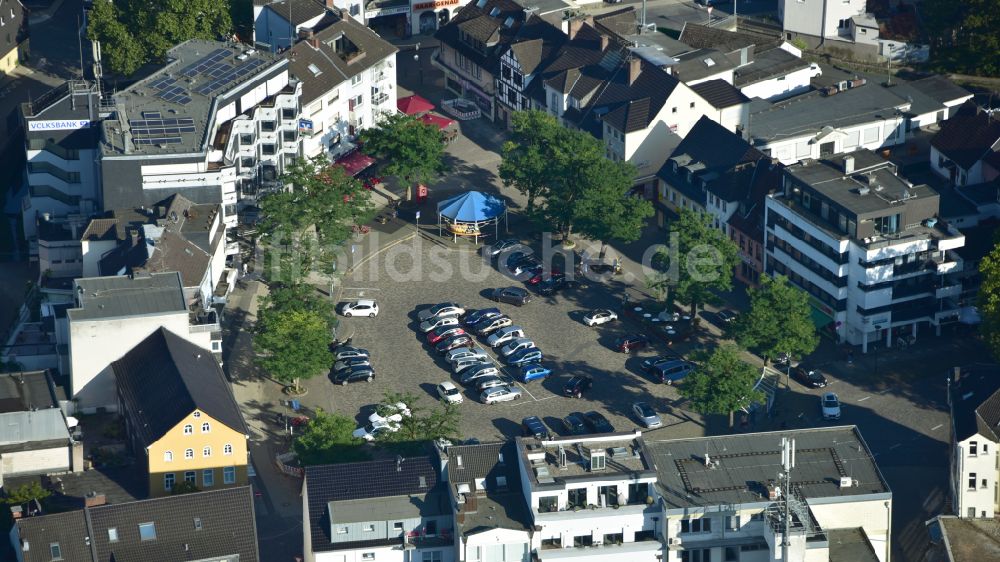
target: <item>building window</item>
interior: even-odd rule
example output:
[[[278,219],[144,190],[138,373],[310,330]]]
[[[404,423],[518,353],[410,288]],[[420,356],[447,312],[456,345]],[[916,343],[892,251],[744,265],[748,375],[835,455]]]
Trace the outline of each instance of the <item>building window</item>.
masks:
[[[437,521],[433,520],[429,520],[425,525],[424,534],[428,536],[437,536]]]
[[[184,481],[191,484],[196,485],[196,471],[186,471],[184,475]]]
[[[203,449],[203,457],[210,457],[212,452],[210,446],[205,446]]]
[[[175,475],[172,473],[165,473],[164,476],[164,490],[169,492],[173,488],[175,481]]]
[[[695,102],[690,102],[689,108],[690,107],[692,109],[696,108],[695,107]]]
[[[209,433],[210,431],[210,423],[208,422],[204,422],[201,426],[201,432],[204,433]]]
[[[155,524],[152,521],[147,523],[143,523],[138,525],[140,537],[142,541],[155,540],[156,538]]]
[[[164,462],[172,462],[173,458],[172,451],[165,451],[164,454]]]
[[[261,132],[274,132],[276,129],[276,125],[275,121],[266,120],[268,121],[260,121]]]
[[[183,429],[184,436],[185,435],[192,435],[193,433],[193,426],[190,424],[186,424]]]
[[[281,113],[283,120],[290,120],[295,118],[295,110],[291,108],[282,108]]]
[[[681,519],[681,533],[704,533],[711,532],[711,518],[705,517],[692,519]]]
[[[726,529],[733,531],[739,531],[741,524],[740,518],[739,514],[734,516],[726,516]]]
[[[289,143],[296,141],[296,135],[295,131],[283,131],[282,136],[283,142]]]
[[[977,442],[973,441],[969,441],[969,455],[972,456],[976,456],[977,454]]]
[[[375,528],[374,524],[368,524],[364,525],[363,530],[365,532],[374,532]]]
[[[363,77],[360,73],[351,77],[351,85],[353,86],[357,85],[361,83],[363,79]]]
[[[61,548],[59,543],[51,543],[50,548],[51,560],[62,560],[63,558],[61,552]]]
[[[224,467],[223,471],[224,473],[224,484],[234,484],[236,480],[235,467]]]
[[[403,523],[401,522],[394,522],[393,525],[393,529],[401,531],[403,528]]]
[[[226,444],[224,445],[223,454],[226,455],[232,455],[233,451],[233,446],[230,444]]]
[[[202,526],[202,522],[200,518],[196,517],[193,520],[194,529],[197,531],[201,531],[203,527]]]
[[[115,527],[111,527],[109,528],[108,529],[108,538],[109,542],[117,542],[118,540],[118,535],[117,528]]]
[[[678,108],[673,106],[671,112],[674,114],[676,114]]]
[[[347,534],[349,530],[348,527],[338,527],[337,530],[337,534]]]
[[[194,458],[194,450],[192,449],[186,449],[185,452],[185,459],[189,460]]]
[[[988,479],[984,478],[982,479],[981,480],[981,488],[986,489],[988,488]]]
[[[431,552],[422,552],[422,562],[442,562],[442,551],[433,551]]]
[[[969,490],[975,490],[976,486],[976,482],[977,478],[976,477],[976,473],[969,473],[968,480],[968,486]]]
[[[558,501],[558,496],[544,496],[539,498],[539,502],[538,507],[539,511],[543,513],[548,512],[553,512],[557,511]]]
[[[241,146],[249,146],[254,144],[254,139],[252,134],[240,134],[239,141]]]
[[[329,106],[333,104],[338,101],[339,101],[339,90],[334,89],[330,97],[326,102],[327,106]]]
[[[214,486],[214,469],[204,469],[202,475],[202,481],[204,487],[210,487]]]
[[[274,155],[276,152],[276,148],[274,144],[267,143],[262,145],[262,155]]]
[[[681,558],[682,562],[711,562],[711,549],[694,549],[692,550],[685,550],[681,552]]]
[[[724,562],[738,562],[739,558],[739,547],[725,547],[724,552]]]
[[[366,552],[362,554],[362,560],[375,560],[375,553],[373,552]]]

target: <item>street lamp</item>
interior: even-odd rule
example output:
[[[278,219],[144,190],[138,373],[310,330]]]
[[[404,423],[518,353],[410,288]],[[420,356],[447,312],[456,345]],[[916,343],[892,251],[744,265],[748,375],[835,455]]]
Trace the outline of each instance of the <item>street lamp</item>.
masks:
[[[887,60],[887,85],[891,85],[891,76],[892,78],[891,69],[891,63],[893,50],[895,45],[891,42],[886,44],[888,49]]]

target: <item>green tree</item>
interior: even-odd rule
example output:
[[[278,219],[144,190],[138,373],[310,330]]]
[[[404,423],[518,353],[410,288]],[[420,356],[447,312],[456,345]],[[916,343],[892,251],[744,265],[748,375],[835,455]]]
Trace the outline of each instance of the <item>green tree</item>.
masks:
[[[925,24],[931,40],[932,61],[940,70],[987,76],[1000,76],[1000,0],[964,0],[960,3],[949,0],[923,0],[920,7],[921,16],[920,21]]]
[[[290,385],[294,391],[300,391],[299,380],[310,378],[330,368],[330,358],[328,347],[331,337],[330,327],[322,313],[306,310],[291,309],[272,314],[265,314],[258,323],[254,337],[254,343],[258,364],[269,373],[271,377],[280,382]]]
[[[600,255],[604,256],[608,241],[615,240],[626,243],[636,241],[641,235],[648,218],[653,217],[654,209],[650,202],[642,198],[632,196],[628,193],[634,183],[635,167],[628,163],[603,159],[594,165],[590,183],[577,203],[576,220],[578,231],[592,239],[600,240],[602,244]]]
[[[389,405],[401,402],[407,405],[410,410],[410,416],[404,416],[399,424],[399,430],[395,432],[385,432],[378,436],[378,441],[407,454],[413,454],[420,451],[426,442],[442,439],[455,440],[461,435],[460,426],[461,415],[456,406],[441,400],[434,408],[423,408],[417,396],[409,393],[387,393],[383,398],[382,405]],[[385,406],[380,406],[378,412],[384,416],[393,412],[388,409],[382,410]]]
[[[198,487],[194,482],[182,481],[175,484],[170,491],[171,495],[180,495],[202,491]]]
[[[113,0],[105,3],[95,3],[88,19],[88,38],[101,42],[102,54],[107,68],[127,76],[133,74],[139,67],[148,62],[163,62],[168,49],[190,39],[216,40],[230,37],[232,25],[228,0]]]
[[[352,436],[356,424],[348,417],[324,412],[321,408],[304,428],[293,443],[293,449],[303,466],[364,461],[371,457],[363,447],[364,441]]]
[[[1000,359],[1000,243],[998,243],[990,253],[981,260],[979,271],[982,279],[978,299],[979,311],[982,318],[981,332],[994,356]]]
[[[321,317],[329,328],[335,327],[337,321],[332,304],[318,295],[314,287],[305,284],[286,286],[275,286],[271,288],[269,294],[262,299],[258,315],[258,323],[267,324],[276,315],[280,315],[292,310],[299,310],[317,314]]]
[[[765,358],[765,362],[781,353],[788,353],[791,357],[801,358],[813,352],[819,344],[819,337],[811,317],[811,309],[807,293],[789,283],[785,276],[778,275],[773,278],[766,276],[761,277],[761,287],[748,289],[751,303],[750,310],[736,319],[734,330],[735,339],[739,345]]]
[[[735,345],[729,344],[717,348],[712,352],[702,351],[692,356],[699,364],[695,370],[684,378],[679,386],[680,395],[690,401],[693,410],[703,414],[729,414],[729,427],[732,428],[734,412],[764,399],[764,394],[754,388],[760,376],[756,368],[741,359],[739,350]]]
[[[427,184],[445,172],[443,135],[437,126],[423,122],[414,117],[399,113],[391,113],[382,115],[376,126],[362,130],[359,134],[362,150],[370,156],[380,159],[386,163],[383,170],[386,174],[395,177],[406,184],[407,200],[411,198],[412,182]]]
[[[527,197],[526,213],[530,216],[534,214],[536,199],[544,195],[553,171],[549,156],[551,143],[555,140],[561,127],[554,117],[545,112],[535,110],[516,112],[512,117],[512,140],[504,143],[498,173],[505,186],[512,186]]]
[[[603,145],[587,132],[573,129],[561,128],[556,133],[549,147],[548,156],[550,163],[551,179],[540,214],[548,223],[552,225],[567,239],[572,235],[574,226],[580,218],[581,204],[588,193],[601,188],[601,181],[613,181],[617,171],[608,165],[609,161],[605,158]]]
[[[690,306],[694,318],[700,305],[715,300],[715,291],[723,292],[731,289],[734,270],[739,263],[738,246],[718,228],[713,227],[713,218],[707,213],[682,209],[679,218],[671,226],[671,235],[676,231],[676,237],[671,236],[671,244],[676,240],[676,252],[672,257],[670,248],[660,251],[654,256],[653,265],[663,273],[654,283],[672,289],[674,297],[679,301]],[[679,263],[671,264],[670,259],[677,259]]]
[[[52,492],[42,487],[38,481],[33,481],[8,491],[3,503],[10,505],[20,505],[28,503],[35,500],[41,501],[51,496]]]

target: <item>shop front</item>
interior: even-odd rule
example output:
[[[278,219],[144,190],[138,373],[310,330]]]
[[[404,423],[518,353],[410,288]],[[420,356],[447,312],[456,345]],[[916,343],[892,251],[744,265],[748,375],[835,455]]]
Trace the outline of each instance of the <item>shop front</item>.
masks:
[[[469,0],[435,0],[433,1],[416,1],[411,4],[411,29],[420,34],[430,35],[450,21],[453,14]]]
[[[409,37],[412,32],[410,24],[410,7],[409,0],[388,0],[369,3],[366,8],[365,19],[369,27],[381,35],[392,35],[402,38]]]

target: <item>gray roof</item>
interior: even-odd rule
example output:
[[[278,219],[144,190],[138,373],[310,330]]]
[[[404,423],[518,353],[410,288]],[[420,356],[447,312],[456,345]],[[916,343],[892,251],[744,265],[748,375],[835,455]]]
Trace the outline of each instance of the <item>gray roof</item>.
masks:
[[[897,109],[904,112],[910,104],[881,86],[870,83],[832,95],[825,95],[818,91],[804,94],[773,104],[756,98],[750,106],[751,118],[750,132],[756,144],[764,144],[773,141],[817,134],[825,128],[837,129],[892,118]]]
[[[464,535],[471,535],[488,529],[501,528],[527,531],[531,526],[531,519],[521,486],[516,444],[512,441],[448,447],[448,481],[452,488],[451,492],[457,500],[461,499],[456,517],[459,532]],[[483,490],[477,482],[480,478],[482,483]]]
[[[64,445],[68,444],[70,437],[65,419],[60,408],[51,408],[43,410],[0,413],[0,447],[12,445],[26,445],[32,449],[32,444],[47,441],[59,441]]]
[[[748,103],[750,100],[739,90],[729,83],[722,79],[713,79],[690,86],[697,94],[717,109],[722,109],[734,106]]]
[[[271,10],[279,17],[297,25],[321,15],[328,11],[324,3],[318,0],[280,0],[265,5],[265,9]]]
[[[370,29],[350,17],[336,20],[337,21],[316,34],[313,40],[301,41],[284,53],[284,57],[288,59],[291,73],[302,81],[301,104],[306,105],[323,96],[340,84],[368,69],[396,53],[398,49],[383,39]],[[358,55],[348,61],[339,55],[331,44],[342,35],[357,47],[362,56]]]
[[[932,75],[932,76],[914,81],[909,83],[911,87],[915,88],[931,98],[941,103],[946,103],[953,104],[959,101],[972,97],[972,93],[959,86],[944,76],[938,75]]]
[[[176,272],[168,272],[135,277],[117,276],[75,279],[74,290],[80,304],[79,308],[68,310],[70,321],[97,320],[133,316],[183,312],[187,311],[180,274]]]
[[[715,49],[698,49],[674,56],[678,62],[670,67],[672,75],[686,83],[703,79],[735,68],[736,64],[720,51]]]
[[[947,549],[937,560],[951,562],[981,562],[989,560],[1000,560],[1000,539],[997,535],[997,519],[966,519],[953,516],[942,516],[935,518],[940,528]]]
[[[102,122],[103,132],[102,152],[105,158],[123,156],[133,158],[138,155],[173,155],[180,156],[207,151],[214,142],[212,127],[216,124],[216,112],[224,106],[236,102],[246,84],[275,76],[288,66],[284,59],[270,53],[258,51],[251,55],[243,56],[249,47],[214,41],[191,39],[172,48],[167,53],[167,63],[157,71],[115,95],[115,112]],[[128,133],[132,140],[124,141],[126,131],[144,128],[148,129],[193,126],[194,132],[180,132],[180,143],[166,144],[135,144],[136,134]],[[192,119],[190,124],[162,124],[154,121],[155,125],[134,123],[157,119]],[[211,93],[198,93],[200,89],[219,79],[225,79],[232,76],[231,80]],[[198,65],[214,53],[218,53],[218,62],[206,63],[202,72],[198,72]],[[160,96],[173,88],[180,92],[169,101]],[[242,89],[231,98],[227,97],[237,89]],[[244,72],[239,77],[231,73]]]
[[[876,554],[870,541],[862,528],[852,528],[825,530],[829,543],[829,562],[878,562],[879,558]]]
[[[668,508],[702,507],[767,501],[766,485],[781,472],[781,438],[786,437],[796,440],[796,465],[792,472],[792,483],[807,500],[891,493],[856,425],[839,427],[668,440],[644,439],[644,450],[655,460],[661,497]],[[855,483],[850,487],[840,488],[840,477],[851,477]],[[706,467],[704,461],[706,455],[719,463],[715,468]]]
[[[75,562],[146,562],[152,560],[159,562],[176,562],[235,557],[241,562],[255,562],[259,560],[252,493],[250,487],[239,487],[119,504],[108,504],[65,513],[21,519],[16,522],[25,562],[48,562],[52,560],[49,548],[51,543],[58,543],[64,560]],[[155,540],[140,540],[139,524],[154,523]],[[109,541],[109,529],[116,529],[117,541]]]
[[[57,407],[58,403],[53,393],[54,388],[47,371],[29,371],[25,372],[0,374],[0,413],[24,411],[35,409],[43,409]]]
[[[798,57],[780,48],[775,48],[755,53],[753,61],[749,64],[734,70],[734,85],[738,88],[780,76],[786,75],[794,71],[809,67],[811,63]]]
[[[755,35],[713,27],[688,21],[684,25],[678,38],[681,41],[695,48],[713,48],[728,52],[739,50],[750,46],[759,45],[763,43],[774,44],[774,40],[764,39]]]
[[[373,521],[387,521],[446,515],[452,513],[446,502],[438,501],[440,493],[386,497],[378,498],[368,498],[361,500],[330,501],[327,505],[331,520],[336,523],[349,523]]]
[[[533,438],[517,437],[516,441],[522,464],[529,469],[530,484],[534,489],[543,488],[551,484],[561,487],[564,482],[571,480],[600,480],[606,478],[620,478],[622,474],[637,475],[652,473],[655,468],[638,439],[637,433],[614,433],[595,436],[554,438],[548,441],[540,441]],[[602,451],[606,452],[606,468],[597,472],[589,470],[589,451]],[[566,466],[560,466],[559,454],[560,447],[566,454]],[[532,460],[537,455],[538,461]]]

